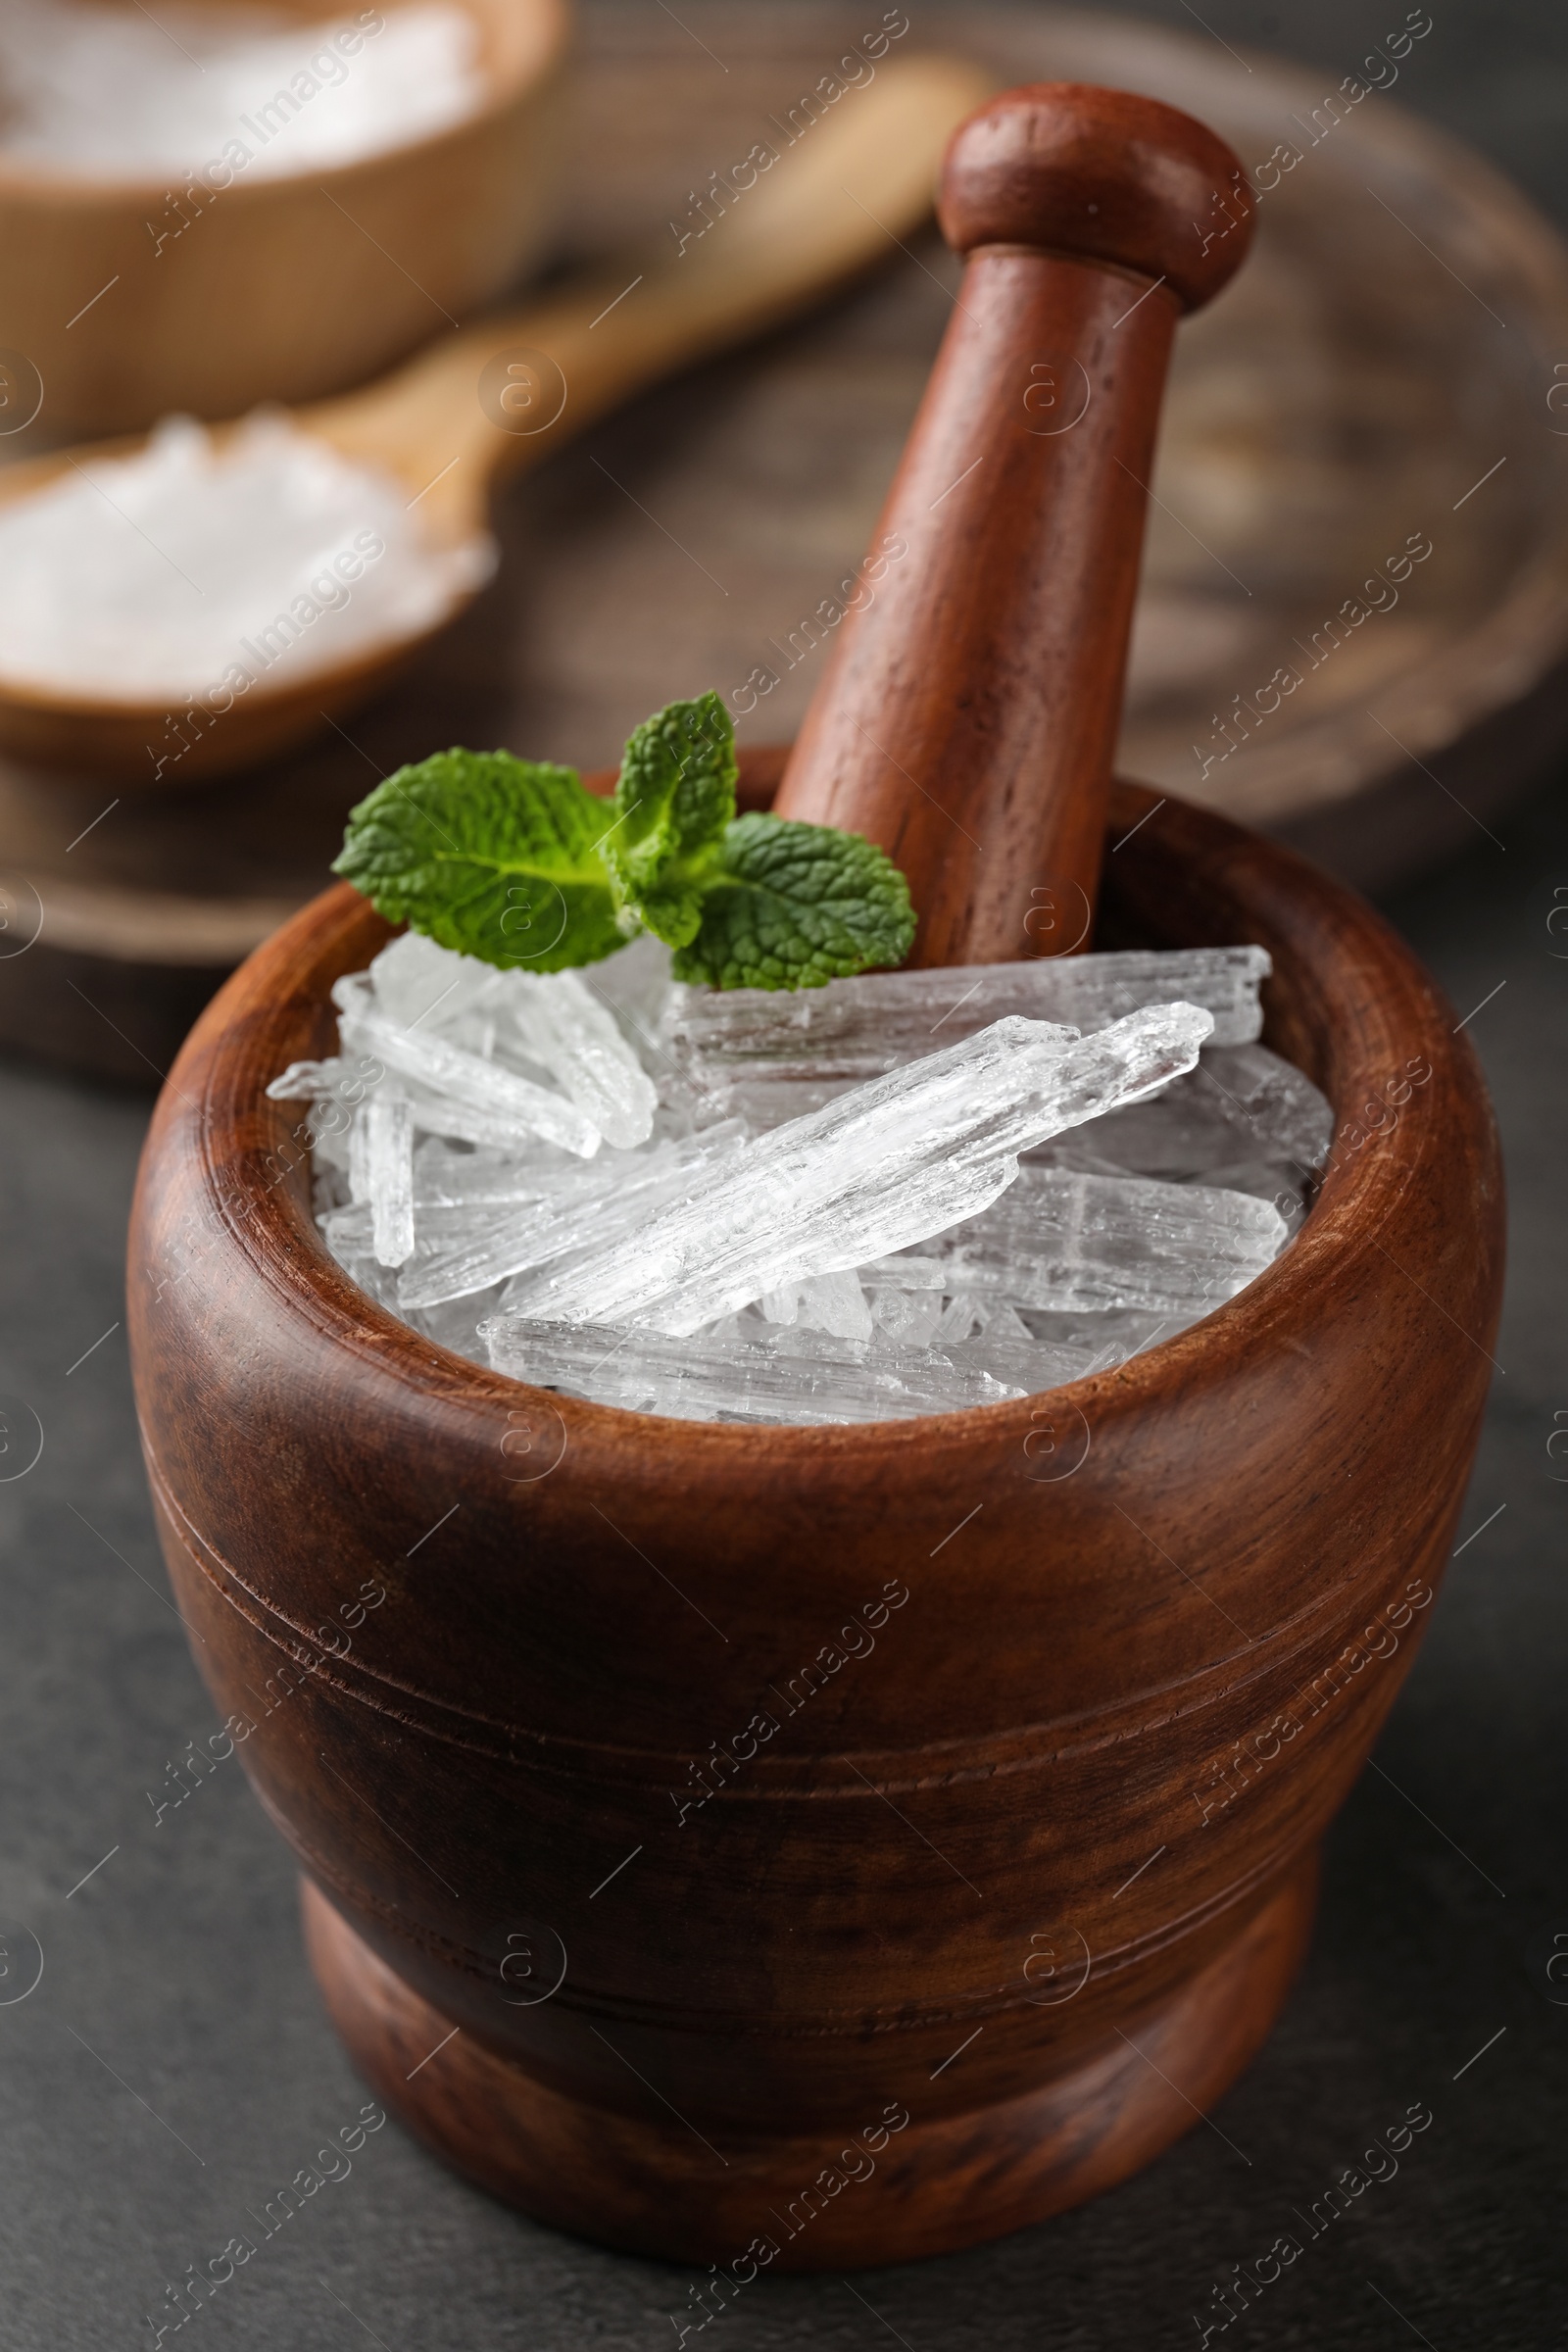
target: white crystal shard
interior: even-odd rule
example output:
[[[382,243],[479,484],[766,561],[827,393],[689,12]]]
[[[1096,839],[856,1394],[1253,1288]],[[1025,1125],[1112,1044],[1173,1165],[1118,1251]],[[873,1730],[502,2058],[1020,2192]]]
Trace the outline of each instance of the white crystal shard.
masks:
[[[506,1112],[475,1107],[434,1089],[408,1081],[404,1082],[414,1108],[416,1129],[426,1134],[466,1142],[478,1148],[522,1156],[536,1152],[542,1138],[554,1143],[549,1124],[531,1109],[521,1118]],[[545,1095],[546,1102],[560,1102],[564,1099]]]
[[[1270,1201],[1246,1194],[1128,1178],[1109,1178],[1024,1166],[1015,1184],[982,1214],[921,1244],[916,1254],[925,1273],[935,1259],[950,1291],[1055,1311],[1134,1308],[1162,1314],[1200,1311],[1236,1295],[1275,1258],[1287,1238],[1286,1223]],[[895,1255],[866,1270],[867,1278],[897,1279],[901,1260]]]
[[[383,1086],[371,1099],[364,1113],[366,1180],[370,1218],[372,1254],[381,1266],[401,1266],[413,1253],[415,1243],[413,1168],[414,1126],[412,1108],[406,1097]]]
[[[759,1132],[806,1117],[848,1093],[858,1079],[776,1077],[746,1072],[718,1077],[710,1068],[703,1072],[706,1084],[697,1084],[694,1070],[683,1067],[674,1081],[664,1080],[665,1102],[679,1100],[696,1127],[720,1118],[739,1117]]]
[[[870,973],[800,992],[674,987],[662,1025],[662,1040],[702,1089],[722,1094],[733,1085],[828,1087],[865,1080],[940,1050],[1011,1014],[1064,1024],[1090,1034],[1149,1005],[1183,1000],[1212,1012],[1215,1044],[1240,1045],[1258,1037],[1261,1024],[1259,986],[1272,964],[1260,947],[1232,947],[1179,951],[1135,951],[975,966]],[[819,1105],[780,1093],[784,1115],[797,1115]],[[760,1099],[726,1105],[752,1116]]]
[[[1250,1194],[1271,1203],[1284,1220],[1288,1231],[1294,1235],[1305,1213],[1310,1178],[1299,1165],[1293,1166],[1259,1159],[1246,1159],[1205,1168],[1194,1178],[1182,1179],[1186,1183],[1197,1181],[1211,1188]]]
[[[265,1090],[270,1100],[311,1102],[308,1119],[313,1152],[318,1167],[350,1171],[356,1151],[363,1152],[363,1132],[357,1148],[353,1139],[356,1109],[385,1075],[379,1063],[342,1057],[294,1062]]]
[[[613,1013],[628,1038],[654,1068],[669,1068],[669,1058],[658,1044],[657,1033],[671,988],[671,950],[652,933],[645,932],[614,954],[585,970],[582,977],[598,1001]]]
[[[814,1275],[800,1287],[800,1312],[796,1321],[814,1331],[828,1331],[837,1339],[869,1339],[872,1334],[872,1314],[858,1278],[850,1272],[839,1272],[835,1275]]]
[[[1110,1363],[1119,1363],[1189,1327],[1210,1311],[1212,1301],[1175,1312],[1108,1309],[1061,1312],[1020,1307],[1019,1318],[1037,1343],[1049,1347],[1089,1350]]]
[[[416,1220],[416,1246],[421,1258],[430,1258],[438,1252],[452,1252],[480,1243],[514,1219],[519,1203],[419,1203],[416,1199],[411,1213]],[[369,1201],[330,1207],[320,1219],[322,1234],[335,1254],[361,1252],[373,1246],[373,1223]],[[392,1262],[403,1264],[410,1251],[404,1257]]]
[[[274,1100],[312,1100],[316,1106],[312,1121],[327,1139],[325,1157],[348,1165],[349,1119],[355,1107],[364,1103],[386,1078],[386,1066],[371,1054],[293,1063],[266,1092]],[[543,1128],[526,1119],[469,1105],[406,1078],[402,1086],[414,1109],[416,1130],[504,1152],[515,1164],[540,1152]]]
[[[531,1135],[520,1149],[507,1151],[455,1149],[445,1140],[428,1134],[417,1150],[415,1162],[416,1202],[417,1206],[497,1205],[518,1204],[529,1200],[571,1196],[583,1178],[582,1167]]]
[[[973,1300],[959,1298],[945,1311],[933,1345],[956,1364],[980,1368],[1004,1384],[1033,1395],[1074,1381],[1114,1365],[1134,1350],[1119,1333],[1107,1328],[1113,1317],[1094,1315],[1077,1318],[1077,1328],[1067,1335],[1041,1334],[1030,1327],[1036,1319],[992,1299]]]
[[[1285,1162],[1301,1174],[1321,1166],[1333,1134],[1334,1114],[1326,1099],[1301,1071],[1258,1044],[1230,1048],[1206,1048],[1194,1073],[1175,1082],[1156,1101],[1109,1113],[1083,1135],[1081,1144],[1131,1173],[1178,1179],[1243,1158]],[[1054,1163],[1057,1149],[1048,1144],[1041,1157]]]
[[[1004,1401],[1027,1392],[995,1379],[987,1370],[923,1349],[893,1349],[880,1354],[815,1334],[791,1334],[794,1345],[787,1354],[761,1338],[752,1340],[710,1333],[680,1339],[644,1330],[541,1324],[502,1316],[483,1325],[496,1368],[521,1380],[625,1409],[680,1418],[806,1425],[905,1418]]]
[[[338,1088],[359,1068],[358,1064],[341,1057],[296,1061],[266,1088],[268,1099],[282,1101],[317,1100],[338,1100]]]
[[[763,1294],[760,1302],[764,1320],[778,1325],[819,1330],[842,1339],[859,1341],[871,1339],[873,1318],[857,1274],[844,1270],[811,1277]]]
[[[584,1158],[599,1151],[602,1131],[571,1102],[425,1029],[404,1026],[381,1011],[362,975],[339,980],[333,988],[344,1051],[371,1055],[420,1089],[426,1100],[416,1102],[419,1124],[446,1134],[462,1134],[479,1125],[490,1131],[471,1140],[491,1141],[496,1128],[530,1131]],[[466,1125],[441,1122],[442,1105],[468,1117]]]
[[[368,975],[377,1008],[402,1027],[449,1028],[476,1006],[497,1002],[510,976],[494,965],[450,950],[412,930],[400,936],[372,959]]]
[[[364,1115],[355,1116],[348,1138],[347,1176],[351,1200],[368,1206],[370,1196],[369,1139],[368,1129]]]
[[[393,941],[373,961],[368,972],[376,1008],[401,1027],[435,1035],[487,1060],[512,1050],[550,1074],[612,1146],[628,1149],[648,1139],[657,1105],[657,1091],[617,1022],[610,995],[601,1000],[599,983],[571,970],[542,975],[514,969],[502,970],[411,932]],[[636,976],[621,974],[618,983],[624,989]]]
[[[328,1099],[316,1098],[303,1123],[309,1138],[315,1168],[319,1178],[346,1176],[351,1154],[352,1119]]]
[[[478,1325],[497,1311],[500,1299],[499,1288],[415,1312],[407,1312],[392,1299],[393,1309],[429,1338],[488,1367],[490,1360],[488,1348],[478,1335]]]
[[[785,1284],[867,1263],[980,1212],[1013,1180],[1019,1151],[1120,1102],[1135,1099],[1193,1066],[1212,1017],[1200,1008],[1178,1004],[1142,1010],[1087,1040],[1014,1015],[949,1049],[857,1088],[823,1109],[750,1142],[682,1200],[648,1218],[631,1239],[560,1270],[547,1269],[514,1297],[514,1310],[532,1320],[642,1324],[682,1336]]]
[[[1038,1394],[1113,1367],[1121,1358],[1115,1345],[1048,1346],[1034,1341],[1021,1324],[1013,1328],[1008,1319],[1001,1319],[965,1344],[947,1349],[952,1360],[984,1372],[995,1379],[1027,1395]]]
[[[975,1299],[966,1293],[959,1293],[947,1301],[935,1332],[935,1344],[943,1347],[965,1343],[979,1324],[983,1329],[983,1313]]]
[[[1200,1084],[1221,1093],[1237,1137],[1245,1136],[1249,1155],[1285,1161],[1303,1171],[1316,1170],[1324,1163],[1334,1132],[1335,1114],[1325,1096],[1298,1066],[1257,1043],[1211,1053],[1199,1076]]]
[[[876,1330],[890,1344],[913,1348],[933,1346],[942,1323],[945,1303],[942,1286],[913,1288],[891,1282],[870,1284],[865,1294]]]
[[[411,1268],[399,1290],[400,1306],[425,1309],[515,1275],[621,1243],[667,1202],[683,1200],[700,1181],[708,1181],[727,1166],[744,1142],[744,1131],[737,1121],[696,1139],[664,1142],[640,1154],[621,1154],[582,1175],[568,1193],[532,1200],[514,1210],[488,1211],[478,1229],[442,1248],[439,1225],[434,1228],[435,1251]],[[420,1218],[421,1236],[432,1223]]]
[[[509,1008],[524,1053],[550,1072],[612,1147],[627,1150],[646,1141],[652,1129],[659,1095],[607,1005],[601,1003],[574,970],[543,975],[514,974]]]

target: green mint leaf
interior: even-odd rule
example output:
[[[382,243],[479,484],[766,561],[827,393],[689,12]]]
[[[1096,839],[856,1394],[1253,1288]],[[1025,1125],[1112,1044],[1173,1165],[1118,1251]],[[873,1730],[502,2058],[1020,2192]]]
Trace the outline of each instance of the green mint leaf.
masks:
[[[696,938],[702,918],[705,888],[719,861],[725,829],[735,814],[736,760],[732,721],[719,694],[710,691],[694,702],[676,702],[639,726],[628,740],[615,793],[615,821],[606,836],[602,851],[623,901],[661,938],[677,949]]]
[[[403,921],[447,947],[502,966],[549,972],[600,959],[645,926],[673,947],[676,977],[722,987],[800,988],[905,960],[916,928],[906,880],[885,854],[858,836],[761,814],[734,817],[737,765],[730,715],[716,692],[661,710],[629,738],[612,805],[585,791],[573,769],[453,749],[396,772],[354,809],[336,865],[390,920]]]
[[[729,823],[719,865],[707,880],[696,936],[678,948],[673,963],[676,978],[729,988],[792,989],[814,986],[875,966],[898,966],[911,947],[916,922],[905,877],[883,852],[858,835],[753,812]]]
[[[332,869],[354,883],[390,921],[406,921],[443,946],[499,965],[547,972],[598,960],[622,945],[634,925],[618,918],[617,899],[597,846],[614,819],[609,802],[587,793],[573,769],[520,760],[509,754],[452,750],[396,771],[352,810],[342,852]]]

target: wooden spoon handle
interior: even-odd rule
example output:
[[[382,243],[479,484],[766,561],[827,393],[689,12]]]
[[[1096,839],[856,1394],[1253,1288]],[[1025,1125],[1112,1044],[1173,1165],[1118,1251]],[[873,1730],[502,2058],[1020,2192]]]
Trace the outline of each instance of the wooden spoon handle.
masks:
[[[1232,151],[1193,119],[1146,98],[1072,84],[1041,84],[999,96],[956,131],[945,167],[940,216],[950,243],[970,257],[950,325],[867,560],[775,802],[778,813],[861,833],[883,846],[906,873],[921,922],[911,962],[946,966],[1088,947],[1158,413],[1175,320],[1219,290],[1245,255],[1251,229],[1250,192]]]
[[[471,529],[493,480],[543,457],[642,386],[777,322],[893,252],[930,212],[940,159],[953,130],[995,84],[968,61],[933,56],[885,59],[869,83],[775,125],[729,179],[689,204],[653,253],[547,292],[526,309],[486,318],[440,343],[370,389],[319,405],[307,414],[310,426],[359,458],[380,461],[418,490],[431,485],[424,512],[435,528]]]

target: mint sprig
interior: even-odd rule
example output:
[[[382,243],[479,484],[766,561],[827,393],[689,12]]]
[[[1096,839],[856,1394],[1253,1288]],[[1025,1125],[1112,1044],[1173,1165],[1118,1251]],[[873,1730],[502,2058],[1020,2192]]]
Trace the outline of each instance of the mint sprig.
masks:
[[[905,959],[916,924],[904,876],[881,850],[858,836],[761,814],[735,815],[736,761],[731,719],[718,695],[669,705],[632,733],[612,801],[588,793],[574,769],[494,754],[452,750],[396,771],[352,811],[335,871],[351,880],[389,920],[405,921],[445,946],[498,965],[546,972],[599,960],[646,928],[673,947],[676,977],[720,987],[800,988]]]

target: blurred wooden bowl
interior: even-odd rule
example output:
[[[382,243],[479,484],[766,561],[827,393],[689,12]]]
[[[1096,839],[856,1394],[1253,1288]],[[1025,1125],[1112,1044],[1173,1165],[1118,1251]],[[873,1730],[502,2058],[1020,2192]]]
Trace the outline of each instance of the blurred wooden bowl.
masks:
[[[538,250],[548,221],[560,129],[559,91],[570,23],[566,0],[459,0],[479,24],[488,99],[448,129],[347,165],[266,178],[239,178],[205,201],[160,179],[98,182],[51,174],[0,154],[0,368],[13,425],[27,426],[28,444],[147,427],[172,410],[211,418],[233,416],[264,400],[301,401],[340,390],[378,370],[506,286]],[[324,0],[284,0],[288,13],[306,22],[330,22]],[[41,378],[36,423],[26,421]]]

